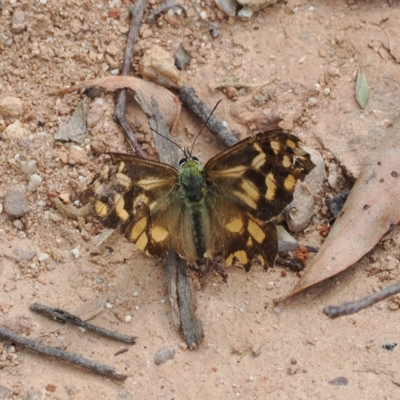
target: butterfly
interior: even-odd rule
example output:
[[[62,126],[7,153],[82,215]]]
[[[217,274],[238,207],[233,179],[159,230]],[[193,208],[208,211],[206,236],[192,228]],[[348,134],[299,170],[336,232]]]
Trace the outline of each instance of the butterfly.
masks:
[[[163,259],[172,248],[192,266],[201,266],[218,256],[225,261],[227,267],[239,262],[249,271],[253,260],[257,259],[265,267],[272,266],[277,255],[278,245],[276,229],[272,220],[281,213],[292,200],[296,182],[304,179],[314,166],[309,155],[299,145],[299,139],[293,135],[278,129],[261,133],[243,140],[209,160],[203,167],[197,158],[186,151],[185,157],[180,161],[178,169],[160,162],[120,153],[110,153],[111,163],[106,165],[84,194],[84,200],[92,201],[94,215],[106,228],[117,229],[130,241],[147,254]]]

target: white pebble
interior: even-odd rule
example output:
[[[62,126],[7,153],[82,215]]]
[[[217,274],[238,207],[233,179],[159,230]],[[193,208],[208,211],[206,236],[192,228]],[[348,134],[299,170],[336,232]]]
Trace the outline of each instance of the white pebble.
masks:
[[[140,309],[139,306],[135,306],[135,309],[138,310]]]
[[[162,299],[160,300],[161,304],[163,304],[167,301],[164,299]]]
[[[282,310],[278,307],[274,307],[274,309],[273,309],[275,313],[280,313],[281,311]]]
[[[330,186],[334,189],[336,189],[338,184],[338,172],[334,170],[331,170],[328,175],[328,182]]]
[[[106,308],[107,308],[111,309],[113,306],[111,303],[107,302],[106,304]]]
[[[240,18],[249,19],[253,16],[253,10],[247,7],[243,7],[238,13],[238,15]]]
[[[50,255],[46,253],[42,253],[38,255],[38,259],[40,262],[44,262],[48,260],[49,256]]]
[[[40,0],[40,3],[44,5],[47,4],[47,0]]]
[[[330,93],[330,88],[325,88],[323,91],[325,95],[329,95]]]
[[[314,97],[310,97],[308,100],[309,104],[312,105],[316,105],[318,103],[318,99]]]
[[[119,69],[114,69],[110,71],[111,75],[119,75],[119,71],[120,73]]]
[[[21,168],[22,172],[28,175],[33,173],[36,172],[37,164],[36,160],[29,160],[27,161],[23,161],[21,164]]]
[[[32,174],[29,180],[28,186],[28,190],[33,192],[36,191],[41,184],[42,182],[42,178],[37,174]]]
[[[208,17],[206,11],[201,11],[200,13],[200,17],[204,20],[206,20]]]
[[[73,249],[72,248],[72,252],[75,258],[79,258],[80,252],[79,253],[79,248],[77,247]]]
[[[3,210],[3,206],[0,202],[0,214],[1,214]]]
[[[126,318],[124,319],[126,323],[128,323],[132,321],[132,316],[128,315],[124,317]]]
[[[139,294],[136,290],[134,293],[133,291],[133,296],[135,297],[139,296]]]

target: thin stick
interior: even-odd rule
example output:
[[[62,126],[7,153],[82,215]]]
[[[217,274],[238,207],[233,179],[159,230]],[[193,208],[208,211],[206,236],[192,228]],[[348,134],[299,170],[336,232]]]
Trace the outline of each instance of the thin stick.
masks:
[[[87,330],[112,339],[126,343],[135,344],[136,339],[134,336],[126,335],[117,332],[111,331],[101,327],[85,322],[78,317],[66,311],[61,309],[57,309],[43,305],[39,303],[35,303],[30,306],[30,309],[46,316],[58,322],[62,323],[66,323],[68,322],[83,328]]]
[[[379,302],[400,292],[400,282],[399,282],[378,292],[372,294],[361,299],[350,302],[346,302],[339,306],[328,306],[323,309],[324,314],[333,319],[346,315],[350,315]]]
[[[115,380],[125,381],[128,375],[116,374],[115,372],[115,368],[108,365],[99,363],[93,360],[88,359],[71,352],[68,352],[64,350],[44,345],[35,341],[28,339],[21,335],[9,330],[3,326],[0,326],[0,338],[3,340],[9,341],[13,343],[30,349],[38,353],[58,359],[83,368],[100,375],[108,377]]]
[[[167,0],[167,1],[159,6],[154,10],[152,11],[150,15],[146,20],[146,24],[152,24],[158,16],[159,15],[163,12],[169,9],[175,7],[179,7],[182,11],[182,13],[186,19],[187,13],[184,7],[180,4],[173,0]]]
[[[137,38],[139,29],[143,15],[145,6],[147,5],[147,0],[138,0],[130,9],[130,14],[132,18],[129,31],[121,75],[129,75],[133,52],[133,48]],[[136,155],[141,157],[145,157],[145,154],[138,142],[136,137],[129,123],[126,118],[125,112],[126,108],[126,101],[127,93],[126,89],[122,89],[118,96],[116,108],[113,116],[117,119],[124,131],[126,138],[131,145]]]
[[[233,135],[214,114],[210,117],[211,112],[209,108],[198,98],[193,87],[183,85],[179,91],[179,97],[183,104],[189,108],[193,113],[205,123],[208,120],[206,124],[207,128],[224,144],[229,147],[237,143],[238,139]]]

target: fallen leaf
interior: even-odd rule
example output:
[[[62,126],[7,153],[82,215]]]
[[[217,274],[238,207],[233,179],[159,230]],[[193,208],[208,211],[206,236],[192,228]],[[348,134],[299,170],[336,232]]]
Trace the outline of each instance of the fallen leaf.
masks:
[[[72,141],[78,143],[82,143],[87,132],[86,115],[86,109],[85,102],[83,101],[78,104],[74,112],[74,113],[68,123],[60,125],[58,131],[54,135],[54,140],[65,141]]]
[[[370,155],[343,208],[324,243],[294,289],[287,298],[313,285],[337,274],[354,264],[365,254],[374,247],[385,233],[400,221],[400,119],[388,132],[380,144]]]
[[[357,78],[356,83],[356,99],[361,108],[364,109],[366,105],[369,95],[369,88],[365,73],[363,68],[361,67],[360,67]]]
[[[151,97],[153,96],[157,101],[164,119],[171,132],[178,121],[181,109],[181,104],[179,100],[172,92],[165,88],[148,81],[143,80],[135,77],[127,76],[108,76],[106,77],[98,78],[79,83],[67,88],[57,91],[51,94],[67,94],[86,88],[94,86],[99,86],[107,90],[113,91],[125,88],[130,89],[135,92],[140,91],[143,93],[147,103],[151,104]]]

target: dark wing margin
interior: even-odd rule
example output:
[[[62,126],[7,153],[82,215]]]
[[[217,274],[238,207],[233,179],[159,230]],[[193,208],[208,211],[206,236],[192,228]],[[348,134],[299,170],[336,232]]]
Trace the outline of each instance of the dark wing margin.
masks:
[[[241,142],[213,158],[206,164],[205,168],[207,179],[207,184],[221,196],[262,221],[268,221],[279,215],[292,200],[295,187],[298,180],[302,180],[314,167],[309,155],[299,145],[299,139],[293,135],[286,133],[281,130],[274,130],[269,132],[260,133]]]

